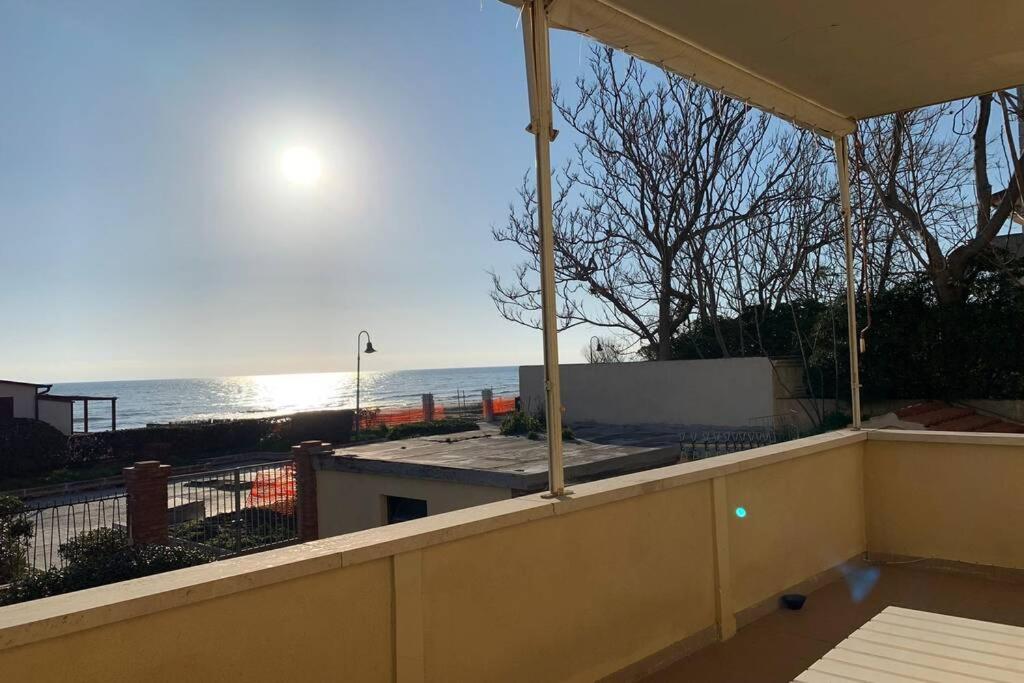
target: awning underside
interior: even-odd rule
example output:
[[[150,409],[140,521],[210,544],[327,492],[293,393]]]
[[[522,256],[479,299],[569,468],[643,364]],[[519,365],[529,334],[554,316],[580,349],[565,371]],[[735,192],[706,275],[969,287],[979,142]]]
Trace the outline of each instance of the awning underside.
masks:
[[[830,135],[851,133],[857,120],[1016,86],[1024,82],[1024,42],[1020,36],[1024,18],[1024,1],[1015,0],[555,0],[548,5],[551,25],[580,33],[726,93],[806,127]]]

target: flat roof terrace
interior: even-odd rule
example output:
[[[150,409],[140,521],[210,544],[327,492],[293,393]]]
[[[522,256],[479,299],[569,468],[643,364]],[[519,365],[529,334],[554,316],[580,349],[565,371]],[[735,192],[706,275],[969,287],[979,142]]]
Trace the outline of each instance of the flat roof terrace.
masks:
[[[507,488],[524,492],[540,491],[547,487],[547,445],[544,437],[534,440],[518,436],[501,436],[493,425],[483,425],[482,430],[338,448],[330,456],[317,458],[319,469],[438,480]],[[577,483],[678,463],[680,454],[678,440],[661,440],[654,444],[630,445],[617,438],[604,441],[598,430],[591,430],[587,438],[564,442],[566,482]],[[609,430],[609,434],[618,434],[617,430]]]

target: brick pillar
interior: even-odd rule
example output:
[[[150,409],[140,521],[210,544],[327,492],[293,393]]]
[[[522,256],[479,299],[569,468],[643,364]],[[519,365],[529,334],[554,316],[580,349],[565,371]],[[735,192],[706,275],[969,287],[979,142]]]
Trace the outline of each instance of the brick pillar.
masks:
[[[490,389],[484,389],[482,392],[482,405],[483,421],[491,422],[495,420],[493,397],[493,391]]]
[[[423,420],[428,422],[434,420],[435,414],[435,409],[434,398],[432,394],[426,393],[421,396],[422,404]]]
[[[313,463],[313,455],[331,451],[329,444],[314,440],[303,442],[299,445],[291,447],[295,468],[296,496],[296,509],[299,540],[303,542],[319,539],[318,520],[316,472]]]
[[[137,462],[132,466],[123,469],[127,495],[129,534],[134,544],[166,543],[168,539],[168,479],[171,467],[154,460]]]

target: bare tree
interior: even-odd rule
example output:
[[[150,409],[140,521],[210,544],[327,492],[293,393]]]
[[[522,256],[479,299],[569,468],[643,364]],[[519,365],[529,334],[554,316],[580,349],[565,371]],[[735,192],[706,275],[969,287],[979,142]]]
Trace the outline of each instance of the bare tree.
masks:
[[[772,124],[769,117],[714,91],[620,57],[607,48],[594,47],[590,60],[590,76],[576,80],[576,97],[571,101],[556,96],[556,109],[578,138],[573,157],[562,170],[554,203],[555,263],[561,330],[583,324],[625,334],[646,346],[657,360],[671,358],[671,340],[696,311],[716,318],[728,250],[717,236],[744,226],[758,234],[806,182],[807,137]],[[507,280],[493,273],[492,299],[506,320],[539,327],[538,250],[535,221],[536,196],[527,177],[505,225],[492,231],[496,241],[513,243],[528,256]]]
[[[905,270],[923,272],[930,278],[937,300],[945,305],[965,302],[974,279],[986,264],[991,241],[1005,226],[1013,208],[1021,202],[1020,172],[1021,160],[1016,150],[1010,125],[1010,111],[1015,109],[1016,99],[1002,92],[998,99],[1003,106],[1003,136],[1011,152],[1006,156],[1009,178],[1006,188],[994,193],[989,175],[1000,166],[999,156],[990,150],[994,95],[989,94],[957,104],[930,107],[861,123],[854,151],[856,169],[887,213],[887,223],[904,248],[902,255],[887,248],[882,263],[884,268],[898,267],[899,258],[906,257]]]
[[[629,343],[617,337],[610,336],[598,337],[598,345],[593,345],[593,339],[583,350],[583,355],[587,362],[592,364],[605,363],[620,363],[625,362],[630,354],[629,349]]]

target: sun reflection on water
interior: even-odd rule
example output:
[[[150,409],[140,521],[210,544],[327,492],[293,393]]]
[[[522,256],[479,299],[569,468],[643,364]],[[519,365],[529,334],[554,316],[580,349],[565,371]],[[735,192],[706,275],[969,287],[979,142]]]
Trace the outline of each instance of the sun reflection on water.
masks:
[[[349,394],[354,393],[355,378],[353,373],[321,373],[317,374],[297,374],[254,376],[238,378],[243,385],[249,385],[241,388],[251,394],[252,403],[261,406],[268,412],[279,413],[297,412],[344,405]]]

